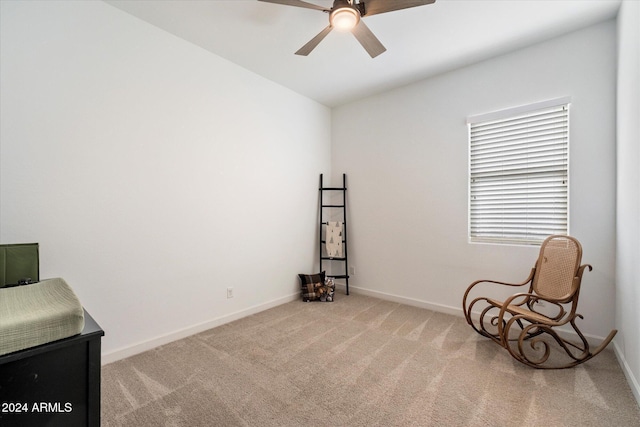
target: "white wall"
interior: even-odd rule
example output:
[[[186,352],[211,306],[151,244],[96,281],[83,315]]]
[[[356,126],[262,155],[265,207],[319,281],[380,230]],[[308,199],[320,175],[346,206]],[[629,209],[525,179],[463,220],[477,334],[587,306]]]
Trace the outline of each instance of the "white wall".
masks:
[[[416,304],[459,313],[463,292],[473,280],[487,278],[510,281],[524,281],[537,257],[538,247],[469,244],[467,234],[468,149],[466,120],[468,116],[565,96],[572,97],[570,156],[570,233],[581,241],[584,250],[583,261],[594,266],[594,272],[585,273],[579,310],[586,316],[580,324],[584,332],[594,337],[605,337],[614,326],[615,230],[615,116],[616,24],[610,21],[556,39],[337,108],[332,111],[332,168],[335,174],[345,172],[349,175],[350,233],[349,261],[357,270],[349,285],[375,294]]]
[[[616,325],[619,331],[614,343],[637,399],[640,403],[640,331],[640,223],[640,174],[638,168],[640,164],[640,69],[640,3],[632,1],[624,1],[619,14],[618,74],[617,121],[618,162],[617,167],[617,262]]]
[[[640,373],[638,298],[638,158],[637,97],[626,85],[637,87],[637,5],[626,1],[622,9],[619,108],[618,243],[615,247],[615,23],[601,24],[564,37],[339,108],[330,110],[100,2],[1,2],[0,71],[0,242],[40,241],[42,277],[64,276],[106,331],[102,346],[107,361],[297,296],[296,273],[316,268],[317,173],[334,171],[333,182],[339,184],[342,171],[348,173],[350,262],[357,268],[350,285],[376,294],[444,310],[457,311],[467,283],[479,278],[523,280],[538,253],[535,247],[472,245],[467,242],[467,116],[561,96],[571,96],[571,231],[585,246],[584,260],[596,268],[585,276],[581,305],[585,332],[604,337],[614,324],[614,299],[620,333],[615,341],[637,379]],[[226,300],[226,287],[234,286],[235,298]],[[617,300],[613,285],[616,270],[619,284]]]
[[[316,258],[317,174],[330,172],[330,110],[101,2],[50,1],[1,1],[1,29],[0,242],[39,242],[41,246],[41,277],[64,277],[106,332],[102,347],[106,362],[212,325],[298,296],[297,273],[314,271]],[[226,299],[226,287],[234,286],[235,298]]]

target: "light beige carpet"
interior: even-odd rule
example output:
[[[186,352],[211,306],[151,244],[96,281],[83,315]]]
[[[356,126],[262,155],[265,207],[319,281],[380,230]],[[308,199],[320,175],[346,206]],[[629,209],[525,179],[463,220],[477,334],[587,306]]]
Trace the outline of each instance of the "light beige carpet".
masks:
[[[355,294],[348,296],[339,293],[333,303],[295,301],[120,361],[104,366],[102,372],[102,426],[119,426],[409,426],[640,426],[640,411],[614,355],[610,349],[577,368],[565,370],[534,370],[514,361],[505,350],[474,332],[462,318]]]

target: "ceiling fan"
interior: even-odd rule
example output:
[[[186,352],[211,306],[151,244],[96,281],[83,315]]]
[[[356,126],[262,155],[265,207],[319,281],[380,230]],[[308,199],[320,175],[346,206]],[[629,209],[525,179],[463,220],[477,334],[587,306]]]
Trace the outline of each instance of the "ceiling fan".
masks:
[[[334,29],[341,31],[350,31],[373,59],[387,50],[367,26],[363,22],[361,18],[382,13],[430,4],[436,0],[334,0],[333,5],[330,9],[300,0],[258,0],[265,2],[318,10],[329,14],[329,25],[294,54],[306,56]]]

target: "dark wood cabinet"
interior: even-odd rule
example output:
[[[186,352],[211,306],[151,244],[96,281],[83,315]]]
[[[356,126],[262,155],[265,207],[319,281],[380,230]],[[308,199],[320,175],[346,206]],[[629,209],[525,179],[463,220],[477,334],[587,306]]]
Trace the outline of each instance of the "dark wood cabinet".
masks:
[[[0,425],[4,427],[13,426],[31,426],[100,427],[101,338],[105,333],[85,309],[85,325],[83,331],[78,335],[28,349],[0,356]]]

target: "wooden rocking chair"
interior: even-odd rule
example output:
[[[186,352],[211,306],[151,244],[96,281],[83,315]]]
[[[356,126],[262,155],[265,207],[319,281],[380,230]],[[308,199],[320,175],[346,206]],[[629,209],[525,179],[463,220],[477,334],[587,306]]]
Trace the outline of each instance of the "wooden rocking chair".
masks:
[[[478,333],[491,339],[508,350],[515,359],[531,367],[546,369],[558,369],[572,367],[587,361],[602,351],[616,335],[617,330],[612,330],[606,338],[595,350],[591,351],[588,342],[575,323],[576,319],[584,316],[576,313],[582,276],[585,269],[593,270],[590,264],[580,265],[582,254],[582,247],[578,240],[570,236],[552,235],[542,243],[537,263],[524,283],[513,284],[489,280],[480,280],[473,283],[467,288],[463,298],[463,309],[467,321]],[[529,284],[527,293],[518,293],[507,298],[504,302],[484,296],[478,297],[467,303],[470,291],[481,283],[486,283],[510,286],[523,286]],[[572,327],[582,343],[577,344],[562,337],[557,329],[568,325]],[[474,322],[472,311],[474,307],[481,309],[479,316]],[[525,345],[528,340],[529,346]]]

